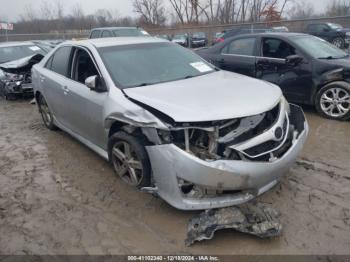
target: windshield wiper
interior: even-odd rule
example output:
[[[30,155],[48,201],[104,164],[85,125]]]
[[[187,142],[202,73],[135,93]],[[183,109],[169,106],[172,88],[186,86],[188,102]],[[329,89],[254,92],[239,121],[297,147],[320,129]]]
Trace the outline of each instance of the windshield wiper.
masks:
[[[183,78],[184,79],[188,79],[196,77],[196,75],[188,75]]]
[[[329,57],[319,57],[319,59],[328,59],[326,60],[336,59],[336,58],[332,56],[327,56]]]
[[[139,84],[138,84],[134,86],[131,87],[141,87],[151,85],[154,83],[145,83],[147,82]]]
[[[321,57],[318,59],[324,59],[328,60],[337,59],[342,59],[350,56],[348,55],[344,55],[346,56],[338,57],[331,56],[325,57]]]

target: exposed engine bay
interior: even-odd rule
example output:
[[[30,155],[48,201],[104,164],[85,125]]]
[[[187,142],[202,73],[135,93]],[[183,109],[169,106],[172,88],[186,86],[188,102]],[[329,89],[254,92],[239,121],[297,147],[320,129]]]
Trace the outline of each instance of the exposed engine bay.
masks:
[[[32,80],[31,73],[31,69],[33,65],[41,61],[44,56],[40,54],[37,54],[32,56],[26,57],[18,60],[12,61],[6,63],[0,64],[0,94],[7,99],[13,99],[19,96],[33,96]]]
[[[195,123],[187,127],[188,124],[176,124],[170,133],[159,131],[159,134],[164,142],[171,142],[187,152],[192,154],[201,159],[209,161],[214,160],[237,160],[260,161],[272,161],[281,156],[290,148],[292,140],[296,138],[298,134],[295,124],[290,122],[288,114],[290,113],[290,106],[284,100],[271,110],[257,115],[235,119],[218,121]],[[263,135],[267,130],[271,130],[272,136]],[[253,141],[252,138],[261,137],[258,141]],[[284,113],[287,108],[288,115]]]

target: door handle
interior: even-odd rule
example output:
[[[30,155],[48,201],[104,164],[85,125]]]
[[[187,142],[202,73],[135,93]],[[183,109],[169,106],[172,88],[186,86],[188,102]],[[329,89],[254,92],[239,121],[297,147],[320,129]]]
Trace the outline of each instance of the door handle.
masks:
[[[40,75],[40,81],[43,82],[44,82],[45,78],[44,76]]]
[[[217,59],[217,64],[219,67],[224,65],[225,64],[225,60],[226,59],[222,58],[218,60]]]
[[[70,91],[67,86],[62,86],[63,91],[65,95],[69,93]]]

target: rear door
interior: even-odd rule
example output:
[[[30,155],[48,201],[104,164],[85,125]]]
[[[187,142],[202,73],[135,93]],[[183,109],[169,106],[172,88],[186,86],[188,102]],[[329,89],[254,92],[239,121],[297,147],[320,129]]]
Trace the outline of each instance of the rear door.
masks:
[[[69,109],[66,103],[66,98],[68,90],[67,83],[70,70],[70,64],[72,56],[72,46],[63,46],[56,50],[56,51],[50,58],[45,65],[45,67],[40,71],[39,76],[44,95],[50,109],[53,113],[55,118],[58,122],[68,128],[67,116],[69,113]]]
[[[305,102],[309,101],[310,94],[313,83],[312,80],[312,66],[302,52],[285,40],[275,37],[262,37],[259,43],[260,56],[256,60],[257,66],[256,77],[280,86],[284,94],[290,101],[301,102]],[[286,58],[291,55],[298,55],[303,57],[303,61],[296,65],[286,64]]]
[[[217,59],[216,63],[221,69],[242,74],[255,77],[256,45],[256,37],[250,36],[252,37],[246,37],[235,39],[227,43],[221,50],[221,54]]]

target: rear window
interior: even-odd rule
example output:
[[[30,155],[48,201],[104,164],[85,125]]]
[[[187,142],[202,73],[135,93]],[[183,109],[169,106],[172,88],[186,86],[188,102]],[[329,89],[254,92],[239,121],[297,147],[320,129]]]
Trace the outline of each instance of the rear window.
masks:
[[[125,29],[117,29],[113,30],[115,36],[118,37],[132,37],[145,36],[149,36],[149,34],[145,31],[141,29],[133,28],[129,28]]]
[[[254,38],[242,38],[244,39],[240,39],[234,40],[223,48],[222,53],[225,54],[231,54],[242,55],[253,56],[254,54],[255,45],[256,39]]]
[[[61,47],[54,53],[52,62],[51,66],[51,70],[55,72],[64,76],[68,77],[68,76],[70,61],[71,52],[72,48],[70,47]]]
[[[100,30],[94,30],[93,32],[92,30],[90,37],[91,39],[95,38],[99,38],[100,32]]]
[[[101,37],[103,38],[112,37],[112,35],[110,31],[105,30],[105,32],[104,30]]]

